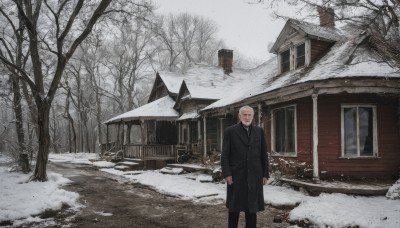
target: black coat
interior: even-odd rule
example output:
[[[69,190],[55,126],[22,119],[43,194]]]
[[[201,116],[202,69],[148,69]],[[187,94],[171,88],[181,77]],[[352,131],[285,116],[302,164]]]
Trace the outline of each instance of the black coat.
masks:
[[[250,135],[248,135],[246,130],[241,123],[229,127],[224,131],[223,148],[221,158],[222,173],[224,177],[232,176],[233,184],[227,186],[227,196],[226,205],[230,212],[235,212],[244,211],[253,213],[264,210],[263,181],[263,177],[269,178],[269,171],[267,151],[263,129],[253,125],[250,126]]]

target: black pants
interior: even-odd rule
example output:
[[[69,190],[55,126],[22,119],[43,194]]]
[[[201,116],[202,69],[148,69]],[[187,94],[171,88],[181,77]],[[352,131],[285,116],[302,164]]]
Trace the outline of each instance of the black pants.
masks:
[[[246,228],[256,228],[257,221],[257,217],[256,213],[253,213],[245,212],[245,214]],[[228,227],[231,228],[237,228],[238,226],[238,224],[240,212],[229,212],[228,221]]]

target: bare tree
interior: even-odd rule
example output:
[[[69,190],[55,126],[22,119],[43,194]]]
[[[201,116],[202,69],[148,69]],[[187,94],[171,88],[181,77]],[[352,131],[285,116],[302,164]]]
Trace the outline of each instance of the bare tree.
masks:
[[[176,70],[176,62],[182,51],[179,47],[177,39],[175,29],[176,31],[176,23],[173,15],[169,13],[168,17],[162,15],[158,20],[158,22],[155,28],[155,33],[162,43],[161,50],[167,52],[167,56],[161,55],[158,58],[161,65],[161,69],[167,69],[172,72]]]
[[[86,86],[91,92],[89,99],[85,99],[92,109],[90,112],[94,114],[96,118],[97,134],[99,143],[101,144],[102,128],[102,107],[103,91],[102,89],[104,77],[102,72],[106,72],[106,68],[104,65],[105,60],[110,56],[105,49],[107,48],[102,45],[103,41],[101,37],[102,30],[96,30],[91,37],[90,42],[88,41],[82,44],[80,49],[80,53],[79,60],[83,65],[83,69],[85,70],[88,85]],[[91,136],[95,139],[97,137]],[[92,148],[95,150],[95,147]]]
[[[157,50],[153,42],[153,38],[154,34],[150,28],[151,24],[147,21],[143,20],[143,18],[150,18],[145,12],[141,17],[136,17],[135,20],[129,21],[124,21],[121,25],[116,27],[115,37],[113,37],[112,48],[112,52],[107,64],[113,77],[114,77],[115,85],[114,89],[115,99],[118,100],[119,112],[123,112],[137,108],[140,104],[140,97],[143,92],[148,95],[149,91],[144,91],[142,92],[140,88],[149,76],[148,74],[149,64],[151,58]]]
[[[26,57],[23,50],[24,49],[25,29],[21,19],[21,14],[17,13],[18,23],[14,22],[13,18],[8,15],[1,7],[0,12],[2,22],[7,24],[10,31],[4,30],[2,32],[2,37],[0,40],[3,48],[0,48],[0,56],[4,56],[21,69],[25,69]],[[31,171],[27,153],[24,132],[23,121],[22,98],[20,86],[20,73],[12,67],[8,65],[5,65],[10,73],[10,79],[12,87],[13,97],[13,108],[15,115],[15,124],[18,142],[19,160],[18,164],[23,173],[27,173]],[[12,33],[15,36],[11,36]]]
[[[196,61],[199,62],[206,62],[211,58],[215,58],[217,50],[222,46],[222,42],[221,44],[220,41],[215,42],[216,38],[215,37],[218,30],[216,24],[212,21],[202,17],[201,17],[196,20],[196,21],[198,25],[196,26],[198,29],[195,38],[196,53],[197,58]],[[215,46],[217,47],[212,47]]]
[[[46,169],[49,151],[50,140],[49,127],[49,117],[51,105],[57,91],[66,66],[80,44],[85,40],[92,30],[94,26],[105,14],[125,11],[131,4],[137,4],[133,1],[127,1],[128,5],[124,4],[119,1],[105,0],[100,0],[96,2],[87,2],[83,0],[69,1],[70,0],[61,1],[39,0],[33,1],[12,0],[2,2],[1,9],[7,3],[16,8],[21,17],[21,21],[28,32],[28,38],[27,42],[29,47],[30,61],[33,70],[31,74],[12,62],[11,59],[4,55],[0,55],[0,60],[6,65],[19,72],[21,80],[26,81],[34,97],[38,113],[37,121],[39,129],[39,133],[38,137],[39,147],[36,166],[33,174],[30,180],[37,181],[47,181],[47,176]],[[43,67],[51,57],[55,59],[56,63],[47,74],[43,71]],[[14,11],[9,11],[4,13],[10,15]]]
[[[66,81],[64,86],[63,86],[67,93],[66,97],[65,106],[63,117],[68,120],[68,140],[69,152],[72,153],[72,150],[75,154],[77,151],[77,147],[76,132],[75,127],[74,120],[70,113],[70,100],[72,95],[71,94],[71,89],[69,86],[68,81]],[[72,136],[71,134],[72,131]]]
[[[167,16],[161,16],[154,30],[161,43],[160,52],[160,56],[159,56],[161,68],[171,71],[184,71],[188,68],[190,63],[195,63],[204,62],[210,64],[216,63],[216,53],[223,45],[223,41],[216,39],[217,27],[214,22],[201,16],[192,15],[187,13],[182,13],[177,15],[170,14]]]

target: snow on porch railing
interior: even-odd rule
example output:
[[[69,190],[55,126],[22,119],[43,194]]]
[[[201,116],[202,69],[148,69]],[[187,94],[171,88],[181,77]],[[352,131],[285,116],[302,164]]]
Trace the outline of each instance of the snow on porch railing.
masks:
[[[147,158],[164,159],[175,159],[176,157],[176,153],[175,146],[173,145],[125,145],[124,147],[125,157],[132,158],[149,159]]]

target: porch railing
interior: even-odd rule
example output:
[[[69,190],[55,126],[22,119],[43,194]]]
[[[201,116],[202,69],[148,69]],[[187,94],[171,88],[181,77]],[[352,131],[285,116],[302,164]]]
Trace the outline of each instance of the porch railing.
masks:
[[[110,152],[116,152],[122,149],[122,146],[121,146],[119,141],[114,141],[116,142],[112,142],[101,144],[100,147],[101,153]]]
[[[144,160],[153,159],[158,159],[167,160],[172,159],[176,160],[177,155],[176,154],[176,150],[174,145],[124,145],[124,156],[130,158],[139,158]]]

